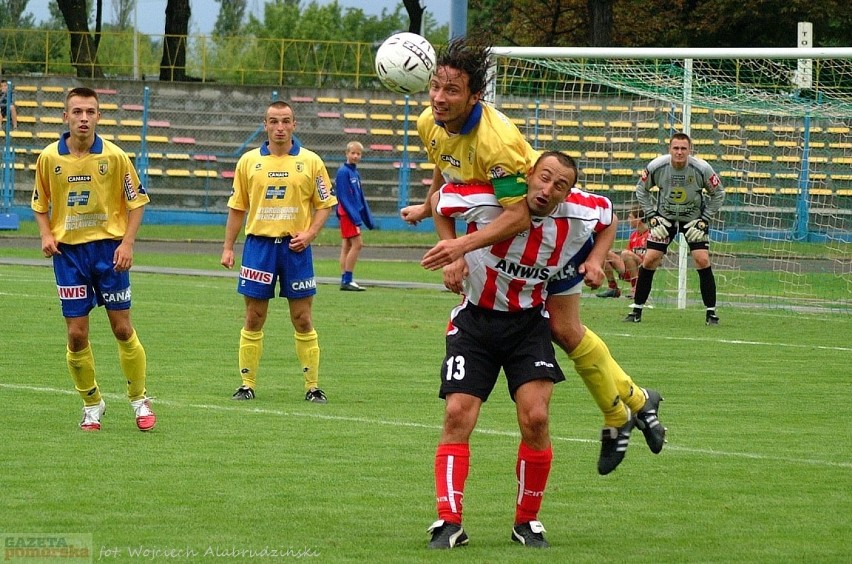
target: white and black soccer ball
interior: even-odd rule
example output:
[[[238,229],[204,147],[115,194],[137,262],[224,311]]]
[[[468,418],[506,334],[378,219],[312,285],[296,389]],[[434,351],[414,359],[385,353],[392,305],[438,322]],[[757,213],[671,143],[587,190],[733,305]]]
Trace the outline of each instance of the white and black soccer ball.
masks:
[[[375,69],[378,76],[383,85],[394,92],[405,94],[419,93],[427,88],[436,65],[436,55],[433,47],[428,40],[421,36],[410,32],[401,32],[391,36],[384,41],[377,51],[375,61]]]

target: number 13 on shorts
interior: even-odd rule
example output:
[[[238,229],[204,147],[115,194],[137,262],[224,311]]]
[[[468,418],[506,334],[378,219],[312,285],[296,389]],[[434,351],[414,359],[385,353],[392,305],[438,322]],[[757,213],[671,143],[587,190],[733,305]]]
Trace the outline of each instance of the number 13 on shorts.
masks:
[[[449,356],[446,361],[446,381],[457,380],[463,380],[465,373],[465,360],[463,356]]]

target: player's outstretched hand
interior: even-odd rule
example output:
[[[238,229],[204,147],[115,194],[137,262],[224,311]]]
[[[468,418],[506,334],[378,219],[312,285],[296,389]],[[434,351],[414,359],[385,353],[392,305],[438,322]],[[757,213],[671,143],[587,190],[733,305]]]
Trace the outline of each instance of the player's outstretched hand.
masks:
[[[667,239],[669,236],[669,230],[673,224],[669,220],[659,215],[653,215],[648,219],[648,223],[650,234],[654,239],[661,240]]]
[[[464,256],[464,252],[459,239],[446,239],[439,242],[425,254],[420,265],[429,270],[436,270],[448,265]]]

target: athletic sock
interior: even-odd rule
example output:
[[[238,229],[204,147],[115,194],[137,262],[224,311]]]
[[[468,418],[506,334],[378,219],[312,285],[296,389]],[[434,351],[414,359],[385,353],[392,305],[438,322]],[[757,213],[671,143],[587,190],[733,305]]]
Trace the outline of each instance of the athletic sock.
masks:
[[[534,450],[521,441],[519,447],[516,468],[516,474],[518,482],[518,490],[515,520],[515,525],[539,519],[538,515],[542,502],[552,464],[553,455],[551,446],[544,450]]]
[[[66,362],[76,390],[80,394],[85,406],[93,406],[99,404],[102,398],[95,379],[95,369],[93,352],[89,343],[82,351],[73,352],[66,347]]]
[[[717,294],[715,278],[712,269],[709,265],[707,268],[696,270],[699,276],[700,290],[703,302],[706,308],[715,310]]]
[[[439,444],[436,450],[434,472],[435,470],[436,499],[438,518],[450,523],[461,524],[465,483],[469,472],[470,456],[469,444],[465,443],[458,444]]]
[[[605,426],[620,428],[627,422],[628,413],[620,399],[619,389],[619,380],[631,380],[613,358],[604,342],[591,330],[585,326],[585,333],[578,346],[567,355],[574,362],[575,370],[581,377],[584,383],[603,414]]]
[[[305,383],[305,391],[318,387],[318,382],[320,358],[320,349],[318,345],[318,336],[316,330],[314,329],[306,333],[301,333],[297,332],[294,334],[296,355],[302,367]]]
[[[118,350],[119,362],[127,383],[127,394],[130,401],[134,401],[144,398],[146,393],[146,383],[147,361],[146,352],[138,338],[136,331],[134,331],[130,338],[125,341],[117,340],[118,346]]]
[[[240,337],[238,358],[240,374],[242,381],[242,385],[254,389],[256,385],[256,380],[263,349],[263,341],[264,335],[263,331],[249,331],[243,328],[240,332]]]

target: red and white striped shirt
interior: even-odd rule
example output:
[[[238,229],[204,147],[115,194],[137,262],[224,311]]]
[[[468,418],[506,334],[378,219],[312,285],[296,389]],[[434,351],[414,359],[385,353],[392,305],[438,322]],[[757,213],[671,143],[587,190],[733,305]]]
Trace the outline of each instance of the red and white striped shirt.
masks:
[[[547,296],[546,285],[549,280],[557,276],[592,236],[612,223],[612,204],[607,198],[587,193],[575,188],[548,217],[533,217],[530,228],[514,237],[487,247],[465,254],[469,274],[464,283],[464,292],[466,299],[477,306],[498,311],[516,311],[534,308],[542,304]],[[491,222],[502,210],[490,185],[460,185],[448,184],[441,188],[437,212],[444,216],[462,219],[468,224],[468,232],[474,231]]]

